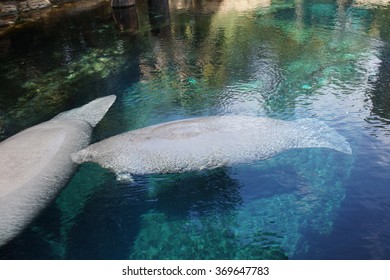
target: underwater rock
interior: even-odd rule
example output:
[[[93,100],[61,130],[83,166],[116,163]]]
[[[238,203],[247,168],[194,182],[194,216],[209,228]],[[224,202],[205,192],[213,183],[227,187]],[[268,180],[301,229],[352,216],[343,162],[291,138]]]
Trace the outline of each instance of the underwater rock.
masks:
[[[192,259],[196,260],[215,259],[238,259],[243,260],[254,259],[288,259],[280,245],[280,241],[281,237],[264,232],[254,232],[253,229],[246,228],[253,236],[251,242],[245,242],[237,228],[241,222],[234,213],[229,211],[225,214],[200,215],[199,217],[192,219],[183,219],[173,218],[162,212],[150,211],[141,216],[141,229],[135,241],[130,254],[129,259],[139,260],[158,259],[170,260],[177,259]]]
[[[19,11],[22,12],[29,12],[27,11],[42,9],[47,8],[52,6],[51,2],[47,0],[28,0],[19,3]]]
[[[92,129],[104,116],[116,98],[112,95],[97,99],[81,107],[60,114],[50,120],[27,129],[15,135],[0,143],[0,246],[8,242],[23,230],[57,194],[66,184],[73,174],[77,166],[70,158],[70,154],[78,151],[88,145],[90,141]]]
[[[131,174],[176,173],[209,169],[240,163],[252,162],[269,158],[288,149],[320,147],[334,149],[344,153],[351,154],[351,149],[344,137],[322,122],[311,119],[303,119],[295,121],[285,121],[267,118],[262,118],[243,116],[212,116],[169,122],[143,128],[117,135],[94,144],[72,155],[72,159],[77,163],[90,162],[95,162],[117,174],[119,180],[131,180]]]
[[[0,16],[4,16],[13,15],[17,14],[18,10],[17,7],[17,3],[15,2],[2,2],[4,3],[0,3]]]
[[[5,27],[15,24],[15,22],[6,20],[1,20],[0,18],[0,27]]]
[[[47,8],[52,6],[51,2],[48,0],[28,0],[26,1],[22,1],[18,2],[14,1],[10,2],[0,3],[0,17],[4,16],[15,15],[19,13],[20,12],[27,12],[35,10]]]
[[[50,116],[58,112],[75,93],[74,89],[84,85],[92,80],[103,83],[108,76],[114,74],[127,64],[126,60],[120,59],[123,53],[118,51],[116,47],[105,49],[92,49],[82,56],[74,59],[69,65],[58,67],[46,73],[37,72],[26,78],[20,71],[22,69],[15,64],[5,68],[4,74],[9,80],[20,81],[21,91],[23,91],[23,95],[13,101],[13,104],[6,109],[4,113],[4,119],[7,124],[13,130],[18,128],[19,124],[23,124],[23,127],[33,126],[36,117],[35,112],[40,111],[45,107],[45,115]],[[2,45],[0,41],[0,55],[2,51]],[[3,139],[0,133],[0,141]]]

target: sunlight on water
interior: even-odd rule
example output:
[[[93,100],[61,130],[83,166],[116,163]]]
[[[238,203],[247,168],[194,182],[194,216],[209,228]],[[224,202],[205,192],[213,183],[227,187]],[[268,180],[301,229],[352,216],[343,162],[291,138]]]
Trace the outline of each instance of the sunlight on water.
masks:
[[[313,258],[332,255],[321,241],[337,239],[335,232],[342,236],[357,232],[352,224],[346,231],[340,224],[348,215],[349,196],[363,200],[366,186],[383,190],[387,179],[390,128],[389,83],[390,56],[389,9],[387,1],[287,1],[172,1],[153,2],[141,1],[126,14],[131,15],[124,24],[105,7],[103,12],[94,11],[85,22],[77,17],[64,30],[65,37],[50,35],[53,43],[45,48],[39,44],[24,56],[16,48],[23,44],[22,33],[12,33],[3,40],[13,40],[16,49],[7,49],[7,55],[0,55],[0,140],[4,139],[21,130],[98,96],[116,94],[118,99],[94,132],[94,142],[130,130],[158,123],[192,117],[233,114],[293,120],[309,117],[319,119],[335,129],[351,143],[353,154],[349,156],[325,149],[292,150],[265,161],[196,172],[143,176],[134,176],[135,182],[126,184],[116,182],[113,174],[93,164],[82,165],[59,197],[22,235],[0,250],[0,258],[133,259],[264,259]],[[390,244],[372,241],[369,245],[358,245],[370,251],[361,256],[389,257]],[[388,202],[383,202],[375,229],[365,234],[369,236],[386,232],[385,213]],[[359,183],[359,172],[370,170],[373,183]],[[34,240],[46,250],[40,254],[29,240]],[[35,31],[41,39],[48,39],[49,35]],[[49,57],[55,62],[50,66],[45,61]],[[340,258],[355,258],[346,253]]]

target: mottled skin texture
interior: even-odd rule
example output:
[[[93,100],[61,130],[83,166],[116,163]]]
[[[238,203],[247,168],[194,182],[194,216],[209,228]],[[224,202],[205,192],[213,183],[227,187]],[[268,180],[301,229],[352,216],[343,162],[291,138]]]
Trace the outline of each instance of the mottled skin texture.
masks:
[[[104,115],[115,99],[115,95],[98,99],[82,107],[61,114],[51,120],[32,127],[17,134],[0,143],[0,246],[12,239],[25,228],[58,193],[66,184],[77,168],[77,164],[71,160],[70,154],[78,151],[89,144],[93,127]],[[87,111],[93,110],[93,114],[88,118]]]
[[[309,119],[294,121],[283,121],[274,119],[243,116],[214,116],[170,122],[152,126],[128,132],[106,139],[72,155],[73,160],[79,163],[91,161],[111,170],[117,174],[119,179],[123,178],[128,179],[130,174],[171,173],[201,170],[234,164],[266,159],[288,149],[314,147],[321,147],[334,149],[347,153],[352,153],[349,145],[342,136],[324,123]]]

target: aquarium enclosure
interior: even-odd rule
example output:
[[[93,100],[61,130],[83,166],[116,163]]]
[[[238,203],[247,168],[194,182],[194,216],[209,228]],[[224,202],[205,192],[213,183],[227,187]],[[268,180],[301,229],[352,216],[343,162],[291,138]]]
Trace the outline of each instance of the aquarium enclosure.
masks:
[[[21,2],[0,0],[0,142],[28,128],[49,120],[61,112],[81,106],[97,98],[116,94],[116,101],[93,130],[91,144],[125,132],[170,121],[213,116],[236,116],[261,117],[289,122],[305,119],[321,122],[342,136],[351,148],[350,154],[326,148],[289,149],[266,159],[186,172],[133,174],[131,180],[118,181],[114,173],[94,163],[83,163],[52,202],[16,237],[0,248],[0,259],[211,259],[390,259],[390,1],[383,0],[218,0],[52,1],[36,9],[22,10]],[[226,127],[238,125],[232,120]],[[188,147],[189,154],[197,147]]]

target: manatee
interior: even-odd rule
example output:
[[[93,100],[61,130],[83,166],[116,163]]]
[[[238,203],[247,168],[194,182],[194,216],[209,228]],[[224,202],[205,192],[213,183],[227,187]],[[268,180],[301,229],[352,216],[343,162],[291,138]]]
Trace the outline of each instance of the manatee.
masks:
[[[216,116],[195,118],[169,122],[138,129],[121,134],[91,145],[71,156],[76,163],[94,162],[114,172],[119,180],[128,181],[132,180],[131,174],[176,173],[209,169],[240,163],[247,163],[260,160],[264,160],[289,149],[319,147],[333,149],[346,154],[351,154],[351,148],[345,138],[324,123],[313,119],[303,119],[292,121],[286,121],[268,118],[233,115],[229,116]]]
[[[92,129],[104,116],[117,97],[112,95],[97,99],[81,107],[60,114],[50,120],[27,129],[7,139],[0,143],[0,246],[5,244],[21,232],[59,192],[66,184],[77,168],[77,164],[71,159],[70,155],[88,146],[91,138]]]

